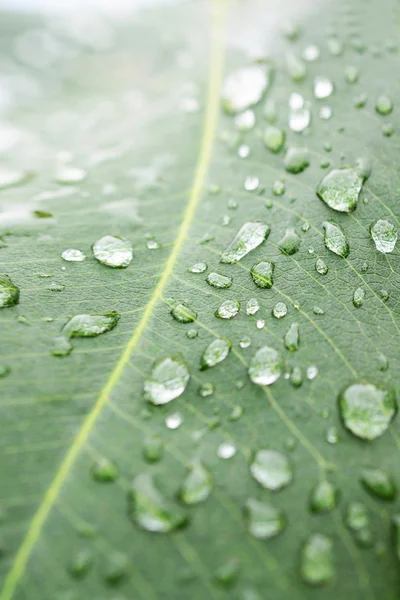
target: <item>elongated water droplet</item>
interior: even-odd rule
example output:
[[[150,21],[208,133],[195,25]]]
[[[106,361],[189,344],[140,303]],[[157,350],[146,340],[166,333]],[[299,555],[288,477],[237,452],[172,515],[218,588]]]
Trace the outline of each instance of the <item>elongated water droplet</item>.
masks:
[[[91,471],[93,478],[97,481],[103,483],[108,483],[112,482],[116,480],[118,476],[118,469],[115,463],[104,457],[97,460],[93,465]]]
[[[307,68],[306,64],[302,61],[300,57],[293,53],[288,53],[286,57],[286,62],[288,73],[291,78],[293,82],[299,82],[304,80],[307,74]]]
[[[246,308],[246,312],[248,315],[252,315],[256,314],[259,311],[260,307],[259,301],[255,298],[250,298],[247,303]]]
[[[66,164],[58,166],[54,179],[57,183],[65,185],[74,185],[80,183],[86,179],[87,175],[86,171],[81,168]]]
[[[303,171],[309,166],[310,162],[309,152],[307,148],[295,147],[289,147],[285,155],[284,162],[285,169],[290,173],[295,174],[301,173]]]
[[[0,308],[10,307],[19,304],[20,289],[16,286],[8,275],[0,275]]]
[[[351,502],[347,508],[345,519],[346,524],[352,532],[357,543],[362,546],[370,546],[372,543],[372,534],[370,526],[370,518],[366,506],[360,502]]]
[[[13,169],[6,167],[0,167],[0,190],[6,189],[12,187],[26,183],[34,174],[19,170]]]
[[[323,200],[329,207],[339,212],[343,212],[350,213],[356,209],[363,182],[362,178],[353,170],[349,168],[343,168],[341,169],[335,169],[329,172],[320,182],[317,187],[316,192],[319,198]]]
[[[298,350],[299,346],[300,339],[299,328],[299,323],[293,323],[290,327],[285,336],[284,341],[285,347],[290,351],[294,351]]]
[[[252,106],[256,105],[262,98],[269,84],[269,78],[268,71],[263,67],[256,65],[251,65],[237,70],[232,73],[225,79],[222,90],[221,99],[224,110],[229,113],[236,113],[241,112]]]
[[[383,95],[379,97],[378,98],[376,102],[376,110],[378,114],[383,115],[387,115],[391,113],[393,109],[393,104],[391,100],[386,96]]]
[[[171,310],[171,314],[175,320],[181,323],[185,324],[190,323],[195,321],[197,317],[197,312],[192,309],[185,303],[180,303]]]
[[[273,316],[278,319],[280,319],[286,316],[288,310],[286,304],[282,302],[278,302],[274,307],[272,311]]]
[[[63,251],[61,255],[61,258],[68,262],[81,262],[85,260],[86,256],[81,250],[75,249],[68,249],[64,251]]]
[[[398,234],[396,229],[394,225],[389,222],[385,220],[378,220],[372,224],[370,230],[372,238],[375,244],[377,250],[382,253],[390,253],[394,250],[397,240]]]
[[[119,314],[115,312],[111,312],[104,315],[92,315],[84,314],[75,316],[68,321],[61,330],[61,334],[55,340],[52,354],[56,356],[65,356],[71,352],[72,346],[69,340],[78,337],[94,337],[110,331],[116,327],[120,318]]]
[[[363,384],[359,383],[348,386],[339,396],[339,404],[342,418],[345,425],[353,434],[362,439],[371,440],[375,439],[383,434],[388,428],[391,421],[394,417],[397,410],[397,405],[394,391],[390,391],[379,388],[372,384]]]
[[[239,313],[240,307],[240,303],[236,300],[228,300],[223,302],[214,314],[219,318],[226,319],[230,319],[234,317]]]
[[[307,540],[302,550],[301,557],[301,575],[305,583],[313,586],[326,585],[333,579],[335,572],[333,557],[333,543],[330,538],[322,534],[317,533],[311,535]]]
[[[245,511],[247,519],[247,525],[250,535],[258,539],[268,539],[277,535],[283,531],[286,525],[286,520],[282,511],[276,508],[272,504],[251,498],[247,500],[245,507]]]
[[[317,76],[314,80],[314,95],[316,99],[324,99],[330,96],[334,92],[334,87],[332,82],[329,78],[322,76]]]
[[[153,463],[158,462],[161,458],[163,454],[163,448],[164,448],[162,440],[158,437],[154,436],[148,436],[144,439],[143,448],[143,453],[144,457],[149,463]]]
[[[0,379],[7,377],[11,372],[11,370],[8,366],[4,364],[0,364]]]
[[[285,139],[285,132],[279,128],[271,125],[266,128],[264,134],[264,142],[266,147],[272,152],[276,153],[280,151],[283,146]]]
[[[260,221],[256,221],[254,222],[249,222],[243,225],[231,243],[221,255],[220,262],[225,263],[234,263],[240,260],[250,252],[262,244],[264,240],[266,240],[270,232],[270,227],[266,224]]]
[[[204,351],[201,358],[201,369],[205,369],[213,367],[221,362],[226,359],[231,349],[231,342],[226,338],[217,338],[210,343]]]
[[[280,452],[272,450],[259,450],[256,454],[253,462],[250,467],[251,472],[253,476],[263,487],[272,491],[277,491],[288,485],[292,481],[293,475],[291,466],[286,456]]]
[[[293,387],[297,388],[301,386],[303,382],[303,377],[301,368],[298,366],[294,366],[290,374],[290,382],[293,386]]]
[[[196,461],[190,468],[189,472],[182,486],[180,494],[182,500],[187,504],[195,504],[206,500],[211,492],[213,484],[212,478],[210,474],[199,461]]]
[[[206,263],[202,262],[198,262],[200,263],[196,263],[189,268],[188,271],[192,273],[198,274],[199,273],[204,273],[207,269],[208,268]]]
[[[107,235],[95,242],[92,249],[95,257],[98,261],[107,266],[115,268],[123,268],[128,266],[132,260],[132,244],[125,238],[117,236]]]
[[[349,254],[350,250],[349,245],[347,239],[340,226],[335,223],[329,221],[325,221],[322,225],[324,230],[324,240],[326,248],[341,257],[346,258]]]
[[[365,292],[362,288],[358,287],[354,292],[353,297],[353,303],[356,308],[360,308],[362,305],[364,301],[365,296]]]
[[[162,495],[156,485],[152,475],[144,473],[139,475],[134,479],[129,497],[130,503],[130,513],[132,518],[139,526],[148,531],[163,533],[167,533],[182,527],[187,524],[188,520],[186,512],[178,506],[172,503]]]
[[[316,260],[315,267],[317,272],[322,275],[326,275],[328,272],[328,267],[321,257]]]
[[[251,275],[254,282],[259,288],[271,288],[273,284],[273,279],[274,263],[267,261],[262,261],[252,266],[251,271]]]
[[[276,381],[280,376],[282,367],[281,358],[278,352],[273,348],[266,346],[257,351],[251,361],[248,373],[251,380],[258,385],[270,385]]]
[[[278,242],[278,246],[282,253],[286,255],[292,255],[298,252],[300,247],[301,239],[299,235],[296,232],[294,228],[287,229],[283,238]]]
[[[207,276],[206,281],[210,286],[217,288],[224,289],[229,288],[232,284],[232,278],[219,274],[215,272],[212,272]]]
[[[155,405],[165,404],[180,396],[185,390],[190,377],[187,366],[180,357],[168,357],[157,360],[153,367],[150,378],[145,381],[144,386],[144,398]]]
[[[380,469],[370,468],[364,468],[361,472],[361,481],[364,486],[372,495],[382,499],[390,501],[394,500],[397,494],[397,489],[391,477],[386,473]]]
[[[312,491],[310,499],[310,508],[312,512],[318,513],[323,512],[327,512],[332,510],[336,507],[338,500],[339,494],[337,488],[331,483],[327,481],[321,481],[316,485]]]

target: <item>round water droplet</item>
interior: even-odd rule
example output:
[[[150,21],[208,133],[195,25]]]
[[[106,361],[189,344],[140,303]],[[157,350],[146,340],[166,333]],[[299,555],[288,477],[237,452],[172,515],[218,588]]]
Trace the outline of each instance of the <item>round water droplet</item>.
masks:
[[[391,253],[394,249],[397,242],[398,233],[394,225],[389,222],[381,219],[376,221],[371,225],[370,230],[371,236],[375,244],[377,250],[382,253]]]
[[[19,303],[20,289],[16,286],[8,275],[0,275],[0,308],[11,307],[16,305]]]
[[[289,256],[297,253],[300,247],[301,239],[299,235],[296,232],[294,228],[287,229],[283,238],[278,242],[278,246],[282,253]]]
[[[376,112],[381,115],[387,115],[391,113],[393,109],[393,105],[391,100],[386,96],[383,95],[379,97],[378,98],[376,102]]]
[[[186,336],[190,339],[193,339],[197,337],[198,335],[198,330],[193,328],[191,328],[186,332]]]
[[[217,456],[220,458],[224,459],[228,459],[232,457],[236,454],[237,449],[236,448],[232,443],[226,443],[221,443],[218,447],[217,452]]]
[[[181,323],[185,324],[190,323],[195,321],[197,317],[197,312],[192,309],[185,303],[180,303],[171,310],[171,314],[175,320]]]
[[[239,575],[240,568],[240,564],[236,558],[232,558],[216,570],[215,575],[216,582],[220,585],[224,587],[231,587],[237,579]]]
[[[296,110],[292,109],[289,114],[289,119],[288,124],[290,129],[294,132],[300,133],[306,129],[309,125],[311,121],[311,112],[307,104],[305,107]]]
[[[225,80],[223,85],[221,97],[223,107],[227,113],[237,113],[243,111],[259,102],[262,98],[269,84],[269,79],[267,70],[261,66],[255,65],[251,65],[237,70],[229,75]]]
[[[232,284],[232,279],[233,278],[224,276],[215,272],[212,272],[207,276],[206,281],[209,285],[216,288],[223,289],[229,288]]]
[[[272,504],[249,498],[245,505],[245,512],[247,519],[247,524],[248,532],[254,537],[258,539],[269,539],[276,536],[283,531],[286,525],[286,520],[281,510],[275,508]]]
[[[273,279],[274,263],[267,261],[263,261],[256,264],[252,267],[250,272],[253,280],[257,287],[262,288],[271,288],[273,284]]]
[[[290,147],[286,152],[284,160],[284,164],[286,171],[293,174],[297,174],[302,172],[309,166],[310,162],[309,152],[307,148],[297,147]]]
[[[235,125],[238,130],[242,132],[246,132],[251,130],[254,127],[256,120],[253,110],[247,110],[235,116]]]
[[[332,426],[333,427],[329,427],[326,433],[326,441],[331,444],[333,445],[338,443],[340,438],[337,430],[336,427]]]
[[[347,239],[340,226],[335,223],[329,221],[325,221],[322,225],[324,230],[324,240],[326,248],[332,252],[345,259],[349,254],[350,250],[349,245]]]
[[[320,118],[324,120],[328,120],[331,119],[333,113],[332,108],[332,107],[326,105],[321,107],[319,113]]]
[[[256,454],[253,462],[249,468],[253,476],[263,487],[272,491],[277,491],[288,485],[292,481],[293,475],[291,466],[286,456],[280,452],[272,450],[259,450]]]
[[[354,292],[353,297],[353,304],[356,308],[360,308],[362,305],[364,301],[365,296],[365,292],[362,288],[358,287]]]
[[[68,249],[64,251],[63,251],[61,255],[61,258],[68,262],[81,262],[85,260],[86,256],[83,252],[77,249]]]
[[[372,495],[382,499],[390,501],[394,500],[397,494],[397,489],[391,477],[386,473],[380,469],[370,468],[364,468],[361,473],[361,481],[364,486]]]
[[[239,346],[243,349],[244,349],[248,348],[251,344],[251,338],[247,336],[243,336],[240,341],[239,344]]]
[[[308,62],[313,62],[317,60],[319,58],[320,54],[320,50],[319,50],[318,46],[314,45],[315,44],[311,44],[304,48],[302,55],[304,60]]]
[[[208,397],[214,394],[215,388],[215,387],[212,383],[208,382],[206,382],[201,385],[199,389],[200,396],[204,397]]]
[[[314,94],[315,98],[320,99],[324,99],[328,97],[333,93],[334,87],[332,82],[329,78],[322,76],[317,76],[314,80]]]
[[[274,307],[272,311],[272,314],[275,318],[280,319],[286,316],[288,310],[286,304],[282,302],[278,302]]]
[[[394,417],[397,409],[397,405],[394,391],[390,391],[379,388],[372,384],[360,384],[349,385],[339,396],[339,404],[342,418],[345,425],[354,435],[363,439],[372,440],[382,435],[388,428],[391,421]]]
[[[170,414],[166,417],[165,422],[166,425],[168,429],[174,430],[178,428],[182,425],[183,421],[183,416],[178,412]]]
[[[325,585],[333,579],[335,572],[333,560],[333,543],[330,537],[317,533],[311,535],[307,540],[302,550],[301,557],[301,575],[305,583],[314,586]]]
[[[246,307],[246,311],[247,315],[253,315],[257,313],[259,311],[260,307],[259,301],[255,298],[250,298],[247,303]]]
[[[361,190],[363,181],[359,175],[351,169],[347,168],[342,169],[335,169],[327,174],[318,185],[316,191],[317,195],[331,208],[337,211],[350,213],[356,209],[360,192]]]
[[[163,443],[161,439],[155,436],[149,436],[144,439],[143,448],[143,453],[144,457],[148,462],[153,463],[158,462],[161,458],[163,454],[163,450],[164,448]]]
[[[264,134],[264,141],[265,145],[270,151],[275,153],[279,152],[282,148],[284,144],[285,138],[285,132],[277,127],[271,125],[266,128]]]
[[[128,571],[129,563],[127,556],[120,553],[114,552],[109,556],[107,558],[107,562],[105,566],[103,576],[106,583],[111,586],[115,586],[126,576]]]
[[[222,303],[215,313],[218,318],[226,319],[230,319],[234,317],[239,313],[240,307],[240,303],[236,300],[227,300]]]
[[[86,179],[87,175],[86,171],[84,169],[65,164],[58,166],[58,168],[54,179],[57,183],[65,185],[72,185],[80,183]]]
[[[265,320],[259,319],[256,321],[256,325],[257,329],[263,329],[265,326]]]
[[[210,343],[204,351],[201,358],[201,369],[203,370],[208,368],[213,367],[221,362],[226,359],[231,349],[231,342],[226,338],[217,338]]]
[[[331,483],[327,481],[321,481],[316,485],[312,491],[310,501],[310,508],[312,512],[320,513],[321,512],[327,512],[333,510],[337,505],[339,494],[337,488]]]
[[[199,273],[204,273],[207,269],[208,268],[206,263],[202,262],[198,262],[200,263],[196,263],[190,267],[189,267],[188,271],[192,273],[198,274]]]
[[[315,365],[310,365],[307,369],[307,377],[310,381],[315,379],[317,377],[318,373],[318,367]]]
[[[259,178],[256,176],[250,175],[248,176],[247,176],[244,182],[244,189],[247,191],[255,191],[259,186],[259,182],[260,184]]]
[[[354,84],[358,81],[359,77],[359,71],[357,67],[349,65],[345,69],[345,77],[346,81],[350,84]]]
[[[328,272],[328,267],[325,263],[321,258],[319,258],[316,260],[315,267],[317,272],[322,275],[326,275]]]
[[[146,400],[156,405],[165,404],[180,396],[185,390],[190,377],[188,369],[185,363],[178,357],[167,357],[158,360],[153,367],[151,376],[144,384],[144,395]]]
[[[241,144],[238,149],[238,155],[239,157],[244,159],[248,157],[250,154],[250,147],[246,144]]]
[[[251,380],[258,385],[270,385],[279,379],[282,367],[281,358],[278,352],[273,348],[266,346],[257,351],[251,361],[248,373]]]
[[[210,474],[198,460],[190,468],[189,473],[184,481],[180,492],[180,496],[183,502],[187,504],[196,504],[207,499],[212,490],[213,484],[212,478]]]
[[[128,266],[132,260],[132,245],[128,240],[122,237],[107,235],[95,242],[92,249],[95,257],[98,261],[107,266],[117,268],[123,268]]]
[[[77,579],[83,579],[87,575],[93,564],[93,554],[91,550],[87,548],[84,548],[77,552],[70,563],[69,570],[72,576]]]
[[[109,483],[115,481],[118,476],[118,469],[115,463],[105,458],[99,458],[93,465],[91,471],[93,477],[96,481]]]

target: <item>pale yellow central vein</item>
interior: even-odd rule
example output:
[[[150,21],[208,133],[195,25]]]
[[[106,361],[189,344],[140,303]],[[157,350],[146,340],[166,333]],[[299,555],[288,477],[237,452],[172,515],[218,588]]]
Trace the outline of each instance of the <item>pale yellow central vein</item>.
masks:
[[[72,443],[30,524],[28,531],[18,551],[12,566],[7,576],[0,596],[0,600],[11,600],[18,584],[25,571],[30,556],[41,534],[44,525],[70,472],[96,421],[118,382],[130,358],[149,322],[155,307],[162,298],[163,292],[172,274],[185,241],[189,233],[204,185],[211,157],[219,110],[219,95],[223,64],[224,48],[224,37],[222,33],[226,4],[225,0],[219,0],[213,4],[212,35],[210,57],[210,71],[204,125],[198,161],[188,203],[175,242],[160,279],[145,309],[141,319],[97,400]]]

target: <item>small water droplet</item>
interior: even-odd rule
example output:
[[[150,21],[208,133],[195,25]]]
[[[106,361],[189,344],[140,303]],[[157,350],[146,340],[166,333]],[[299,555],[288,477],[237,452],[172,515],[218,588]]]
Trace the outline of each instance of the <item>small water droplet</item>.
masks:
[[[274,307],[272,311],[272,314],[275,318],[280,319],[286,316],[286,315],[288,311],[286,304],[282,302],[278,302]]]
[[[286,348],[290,351],[297,351],[299,347],[300,338],[299,329],[299,323],[292,323],[287,332],[284,338],[284,343]]]
[[[253,111],[249,109],[235,116],[235,125],[238,130],[242,132],[247,132],[251,130],[254,126],[256,121],[255,115]]]
[[[258,187],[260,182],[258,177],[256,176],[250,175],[248,176],[247,176],[244,182],[244,189],[247,191],[253,191],[257,190]]]
[[[182,527],[187,524],[188,520],[186,512],[181,508],[167,499],[159,490],[156,486],[153,476],[146,473],[139,475],[134,479],[129,497],[130,503],[130,512],[132,520],[145,530],[160,533],[167,533]]]
[[[278,246],[282,253],[289,256],[297,253],[300,247],[301,239],[297,233],[294,228],[288,228],[285,233],[284,237],[278,242]]]
[[[265,129],[264,136],[264,141],[265,145],[270,151],[275,153],[279,152],[282,148],[284,144],[285,140],[285,132],[279,128],[271,125]]]
[[[271,123],[272,123],[276,122],[278,114],[276,104],[274,100],[270,98],[269,97],[265,103],[264,110],[264,116],[267,121]]]
[[[86,171],[84,169],[67,164],[61,164],[57,169],[54,179],[57,183],[64,185],[72,185],[80,183],[86,179],[87,175]]]
[[[196,263],[190,267],[189,267],[188,271],[192,273],[198,274],[199,273],[204,273],[207,269],[208,268],[206,263],[202,262],[198,262],[200,263]]]
[[[326,436],[326,438],[325,438],[327,442],[333,445],[338,443],[340,438],[337,430],[336,427],[332,426],[327,429]]]
[[[275,196],[282,196],[285,192],[285,183],[282,181],[278,180],[274,182],[272,187],[272,191]]]
[[[239,344],[239,346],[243,349],[244,349],[248,348],[251,344],[251,338],[247,336],[243,336],[240,341]]]
[[[250,147],[246,144],[241,144],[238,149],[238,155],[239,157],[244,159],[248,157],[250,154]]]
[[[319,198],[323,200],[328,206],[336,211],[350,213],[356,209],[363,181],[361,177],[353,170],[348,168],[335,169],[328,173],[317,186],[316,192]]]
[[[245,223],[241,228],[233,240],[221,255],[220,262],[231,264],[240,260],[250,252],[261,245],[268,237],[270,232],[270,227],[266,224],[260,221],[258,221]]]
[[[240,303],[236,300],[225,300],[220,306],[215,313],[216,317],[224,319],[230,319],[234,317],[239,313],[240,307]]]
[[[285,169],[290,173],[294,174],[298,174],[302,172],[309,166],[310,162],[309,152],[307,148],[301,147],[289,147],[285,155],[284,162]]]
[[[289,116],[288,124],[290,129],[294,132],[299,133],[305,130],[309,126],[311,119],[311,112],[308,105],[298,109],[291,109]]]
[[[332,107],[327,105],[320,107],[319,115],[322,120],[327,120],[331,119],[333,112]]]
[[[224,442],[226,443],[221,443],[218,447],[217,452],[217,456],[220,458],[224,459],[228,459],[234,456],[235,455],[237,450],[233,443]]]
[[[337,488],[331,483],[327,481],[321,481],[313,488],[310,499],[310,508],[312,512],[318,513],[323,512],[327,512],[333,510],[337,505],[339,494]]]
[[[262,261],[252,266],[250,273],[253,280],[257,287],[262,288],[271,288],[273,284],[273,279],[274,263],[267,261]]]
[[[231,349],[231,342],[226,338],[217,338],[210,343],[204,351],[201,358],[201,368],[202,370],[213,367],[221,362],[226,359]]]
[[[117,236],[107,235],[95,242],[92,249],[95,258],[101,263],[107,266],[115,268],[123,268],[128,266],[132,260],[132,244],[125,238]]]
[[[276,536],[283,531],[286,526],[286,520],[282,511],[278,509],[268,502],[262,502],[255,499],[251,498],[247,500],[245,507],[245,512],[247,519],[247,526],[249,534],[258,539],[269,539]]]
[[[362,305],[364,301],[365,296],[365,292],[362,288],[358,287],[354,292],[353,297],[353,304],[356,308],[360,308]]]
[[[314,44],[311,44],[304,48],[304,49],[302,53],[303,59],[307,61],[308,62],[312,62],[317,61],[320,55],[320,51],[318,47]]]
[[[233,558],[216,569],[215,576],[216,582],[220,585],[224,587],[230,587],[234,584],[237,579],[239,575],[240,568],[240,564],[237,559]]]
[[[307,67],[301,58],[292,52],[291,52],[286,55],[286,64],[288,73],[291,78],[293,82],[300,82],[304,80],[307,74]]]
[[[368,440],[372,440],[382,435],[388,428],[391,421],[394,417],[397,409],[397,405],[394,391],[390,391],[379,388],[372,384],[363,384],[359,383],[348,386],[339,396],[339,404],[342,418],[345,426],[349,430],[355,435],[360,438]]]
[[[334,92],[334,87],[332,82],[329,78],[322,76],[317,76],[314,80],[314,95],[316,99],[324,99],[330,96]]]
[[[180,303],[175,306],[171,311],[171,315],[172,315],[174,319],[180,323],[185,324],[190,323],[195,321],[197,317],[197,312],[192,309],[185,303]]]
[[[206,281],[209,285],[216,288],[223,289],[229,288],[232,284],[232,278],[219,274],[215,272],[212,272],[207,276]]]
[[[20,170],[8,168],[3,166],[4,167],[0,167],[0,190],[6,189],[23,184],[27,182],[32,178],[33,174]]]
[[[378,366],[379,370],[383,372],[387,371],[389,367],[389,363],[388,359],[384,354],[380,353],[377,358],[378,362]]]
[[[70,573],[74,578],[79,579],[83,579],[88,573],[92,567],[93,563],[93,554],[91,550],[87,548],[83,548],[76,553],[71,562],[69,568]]]
[[[319,371],[318,372],[318,367],[315,365],[310,365],[307,369],[307,377],[310,381],[314,380],[317,376]]]
[[[273,348],[266,346],[257,351],[251,361],[248,373],[251,380],[258,385],[270,385],[279,379],[282,369],[281,358],[278,352]]]
[[[99,482],[106,483],[114,482],[117,478],[119,473],[117,467],[115,463],[106,458],[102,457],[97,460],[93,465],[91,469],[91,472],[94,479]]]
[[[190,376],[187,366],[180,357],[168,357],[157,360],[152,368],[151,377],[144,382],[144,396],[146,400],[156,405],[166,404],[180,396],[185,390],[189,380]]]
[[[325,312],[322,308],[318,306],[314,306],[313,309],[313,313],[316,315],[324,315],[325,313]]]
[[[268,71],[263,67],[256,65],[251,65],[239,69],[230,74],[225,80],[223,85],[221,97],[223,108],[228,113],[239,113],[256,104],[261,100],[269,84],[269,78]]]
[[[293,475],[291,466],[289,460],[283,453],[272,450],[260,450],[255,455],[254,460],[250,466],[250,470],[253,476],[256,480],[263,487],[272,491],[277,491],[288,485],[292,481]]]
[[[247,315],[252,315],[256,314],[259,310],[260,306],[259,302],[257,298],[250,298],[247,303],[246,307],[246,311]]]
[[[333,543],[330,538],[322,534],[317,533],[310,536],[303,547],[301,554],[301,575],[305,583],[314,586],[325,585],[333,579],[335,572],[333,560]]]
[[[361,472],[361,481],[364,486],[372,495],[382,499],[390,501],[394,500],[397,494],[397,489],[391,477],[386,473],[380,469],[370,468],[364,468]]]
[[[381,219],[376,221],[371,225],[370,230],[371,236],[375,244],[377,250],[382,253],[391,253],[394,249],[397,242],[398,233],[394,225],[389,222]]]
[[[381,115],[387,115],[391,113],[393,109],[393,104],[391,100],[386,96],[383,95],[377,98],[375,109],[376,107],[376,112]]]
[[[183,417],[181,413],[177,412],[171,414],[166,417],[165,422],[167,428],[173,430],[178,429],[183,423]]]
[[[7,377],[11,372],[11,370],[8,366],[4,364],[0,364],[0,379]]]
[[[335,38],[330,38],[327,43],[328,49],[331,55],[334,56],[338,56],[343,53],[343,48],[344,50],[343,44],[339,39]]]
[[[363,546],[370,546],[372,543],[372,533],[370,527],[370,520],[366,506],[359,502],[352,502],[348,505],[345,520],[346,524],[353,534],[357,543]]]
[[[256,325],[257,329],[263,329],[265,326],[265,320],[259,319],[256,321]]]
[[[328,272],[328,267],[321,257],[316,260],[315,267],[316,271],[320,274],[322,275],[326,275]]]
[[[61,255],[61,258],[68,262],[81,262],[85,260],[86,256],[83,252],[77,249],[68,249],[64,251],[63,251]]]
[[[354,84],[358,81],[359,77],[359,71],[357,67],[350,65],[346,67],[344,72],[346,81],[350,84]]]
[[[115,586],[126,576],[128,571],[129,563],[127,556],[121,553],[114,552],[109,556],[107,558],[107,562],[105,566],[103,576],[106,583],[111,586]]]
[[[19,303],[20,289],[16,286],[8,275],[0,275],[0,308],[11,307],[16,305]]]
[[[157,462],[162,458],[164,446],[162,441],[159,437],[155,436],[148,436],[144,439],[143,448],[143,453],[145,460],[149,462],[149,463],[153,463]]]
[[[324,231],[324,239],[325,245],[327,249],[341,257],[346,258],[349,254],[350,250],[349,245],[347,239],[340,226],[330,221],[326,221],[322,224]]]
[[[363,108],[367,104],[368,98],[368,97],[366,93],[361,93],[353,99],[353,104],[355,108],[359,109]]]
[[[209,472],[203,466],[200,461],[196,461],[191,466],[188,474],[183,484],[180,492],[180,496],[183,502],[187,504],[196,504],[205,501],[208,497],[212,490],[213,484],[212,478]]]
[[[201,397],[208,397],[214,394],[215,388],[213,384],[209,382],[202,383],[199,389],[199,393]]]
[[[298,366],[294,366],[290,374],[290,383],[296,388],[301,387],[301,386],[303,382],[303,377],[301,368]]]

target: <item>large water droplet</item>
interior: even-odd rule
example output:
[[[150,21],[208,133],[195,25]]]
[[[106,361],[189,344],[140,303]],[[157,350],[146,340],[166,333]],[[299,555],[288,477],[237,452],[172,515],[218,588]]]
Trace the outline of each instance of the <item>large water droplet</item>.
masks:
[[[396,487],[391,477],[386,473],[380,469],[370,468],[364,468],[361,472],[361,481],[364,486],[372,495],[385,500],[391,501],[395,499],[397,492]]]
[[[289,147],[285,155],[284,162],[285,169],[290,173],[295,174],[301,173],[303,171],[309,166],[310,162],[309,152],[307,148],[295,147]]]
[[[258,103],[262,98],[269,84],[269,77],[266,69],[257,65],[253,65],[241,68],[230,74],[225,80],[223,85],[221,97],[223,107],[227,113],[238,113]]]
[[[171,310],[171,314],[175,320],[181,323],[185,324],[190,323],[195,321],[197,317],[197,312],[192,309],[185,303],[179,303]]]
[[[215,272],[212,272],[207,276],[206,281],[210,286],[217,288],[224,289],[229,288],[232,284],[232,278],[219,274]]]
[[[8,275],[0,275],[0,308],[10,307],[19,304],[20,289],[16,286]]]
[[[248,373],[251,380],[258,385],[269,385],[275,382],[280,376],[282,367],[281,358],[278,352],[273,348],[266,346],[257,351],[251,361]]]
[[[358,384],[349,385],[339,396],[339,404],[342,418],[346,427],[356,436],[368,440],[372,440],[382,435],[388,428],[391,421],[395,415],[397,409],[397,405],[394,391],[390,391],[379,388],[372,384]]]
[[[325,176],[318,185],[316,191],[317,195],[331,208],[337,211],[349,213],[356,209],[363,182],[362,178],[353,170],[349,168],[344,168],[340,169],[334,169]]]
[[[274,263],[267,261],[261,261],[253,266],[251,269],[251,275],[254,282],[259,288],[271,288],[273,284],[273,279]]]
[[[211,475],[203,466],[199,461],[195,461],[191,466],[188,474],[182,486],[180,494],[182,500],[187,504],[193,504],[201,502],[207,499],[212,489],[213,484]]]
[[[292,255],[299,251],[301,240],[300,236],[296,232],[294,228],[287,229],[283,238],[278,242],[278,246],[283,254],[288,255]]]
[[[268,539],[277,535],[282,532],[286,525],[286,521],[282,511],[276,508],[272,504],[251,498],[246,501],[245,509],[248,525],[247,525],[250,535],[258,539]]]
[[[277,127],[271,125],[266,128],[264,134],[264,142],[266,147],[272,152],[276,153],[280,151],[283,146],[285,139],[285,132]]]
[[[328,583],[333,579],[335,572],[333,560],[333,543],[330,538],[322,534],[317,533],[311,535],[306,542],[302,550],[301,557],[301,575],[303,579],[307,584],[315,586],[324,585]]]
[[[201,358],[201,369],[206,369],[214,366],[226,359],[230,351],[231,347],[231,342],[226,338],[217,338],[210,343],[204,351]]]
[[[239,313],[240,307],[240,303],[236,300],[225,300],[220,306],[215,313],[218,318],[226,319],[230,319],[234,317]]]
[[[345,258],[349,255],[350,249],[347,239],[340,226],[335,223],[329,221],[325,221],[322,225],[324,230],[324,240],[326,248],[338,255]]]
[[[243,225],[229,246],[225,250],[221,256],[220,262],[225,263],[235,263],[245,256],[251,251],[261,245],[264,240],[266,240],[270,232],[270,227],[266,224],[259,221],[249,222]]]
[[[119,314],[115,312],[111,312],[104,315],[90,315],[86,314],[76,315],[67,322],[62,329],[60,335],[55,339],[52,354],[56,356],[64,356],[68,354],[72,351],[72,346],[70,342],[70,338],[81,337],[94,337],[110,331],[115,328],[119,320]]]
[[[286,334],[284,338],[284,343],[286,348],[290,351],[297,351],[299,347],[300,340],[299,325],[298,323],[292,323]]]
[[[144,393],[145,399],[156,405],[166,404],[180,396],[185,390],[189,380],[190,376],[187,366],[180,357],[167,357],[157,360],[153,367],[150,378],[145,381],[144,386]]]
[[[390,253],[394,250],[397,240],[398,234],[396,229],[394,225],[389,222],[385,220],[380,219],[373,223],[370,228],[371,236],[375,244],[377,250],[382,253]]]
[[[132,245],[127,239],[117,236],[107,235],[95,242],[92,249],[95,257],[98,261],[107,266],[117,268],[123,268],[128,266],[132,259]]]
[[[134,479],[130,496],[130,513],[134,521],[145,530],[160,533],[166,533],[177,529],[187,524],[188,518],[185,511],[165,498],[156,486],[153,476],[146,473],[139,475]]]
[[[277,491],[288,485],[292,480],[293,476],[291,466],[286,456],[280,452],[272,450],[259,450],[256,454],[253,462],[250,467],[251,472],[254,478],[265,488],[273,491]]]
[[[331,483],[327,481],[320,481],[315,487],[312,491],[310,499],[310,507],[311,511],[317,513],[321,512],[325,512],[333,510],[336,506],[338,501],[339,494],[337,488]]]

